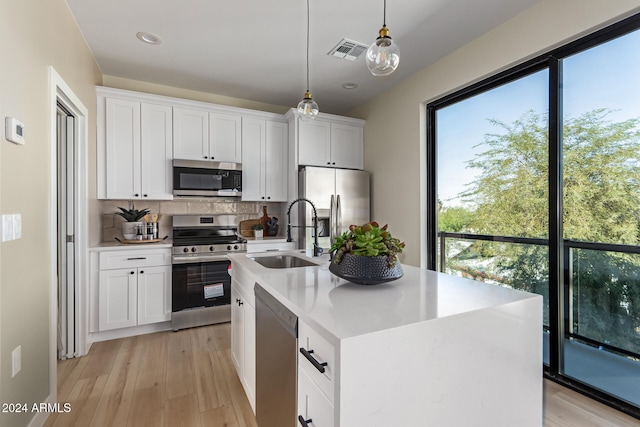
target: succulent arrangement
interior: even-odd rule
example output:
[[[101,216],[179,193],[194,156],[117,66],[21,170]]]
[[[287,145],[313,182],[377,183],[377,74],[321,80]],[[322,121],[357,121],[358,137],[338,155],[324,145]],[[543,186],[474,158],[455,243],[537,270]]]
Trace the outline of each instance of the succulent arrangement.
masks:
[[[143,218],[150,212],[147,208],[140,210],[135,209],[134,205],[132,203],[131,209],[127,209],[120,207],[117,208],[122,212],[116,212],[116,214],[124,218],[128,222],[135,222],[139,221]]]
[[[401,253],[406,244],[393,237],[387,229],[388,225],[381,226],[376,222],[370,222],[359,226],[351,225],[348,231],[337,237],[330,250],[334,254],[332,263],[339,264],[345,254],[350,254],[358,256],[387,256],[390,268],[396,265],[397,259],[397,254]]]

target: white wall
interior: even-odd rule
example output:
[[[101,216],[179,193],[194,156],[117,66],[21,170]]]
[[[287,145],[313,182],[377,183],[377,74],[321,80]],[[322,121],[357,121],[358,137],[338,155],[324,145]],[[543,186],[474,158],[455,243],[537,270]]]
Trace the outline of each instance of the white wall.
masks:
[[[48,67],[52,65],[89,111],[89,153],[95,157],[95,119],[96,101],[94,86],[101,83],[102,76],[73,19],[64,0],[0,0],[0,46],[3,55],[0,70],[0,214],[22,214],[22,239],[0,243],[0,403],[40,403],[46,400],[50,391],[49,350],[49,330],[50,266],[53,258],[47,239],[55,230],[49,230],[50,168],[49,78]],[[18,117],[25,125],[26,145],[19,146],[4,140],[4,120],[6,116]],[[0,425],[6,427],[27,425],[35,413],[17,414],[0,413]],[[22,370],[11,379],[11,353],[19,344],[22,348]],[[88,187],[95,200],[95,178]],[[97,215],[97,203],[91,205],[93,215]]]
[[[368,120],[365,127],[365,169],[372,171],[372,218],[383,224],[388,222],[391,233],[407,243],[402,259],[404,263],[419,266],[425,257],[423,245],[425,240],[426,182],[426,140],[424,105],[445,95],[596,30],[639,11],[640,5],[637,0],[543,0],[538,4],[420,72],[368,103],[352,111],[350,115]]]

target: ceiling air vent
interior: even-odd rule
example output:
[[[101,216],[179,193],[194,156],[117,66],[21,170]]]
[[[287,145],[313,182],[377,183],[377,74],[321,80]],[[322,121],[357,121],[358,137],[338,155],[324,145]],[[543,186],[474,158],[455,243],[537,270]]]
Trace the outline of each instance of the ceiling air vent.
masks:
[[[355,41],[344,38],[327,54],[341,59],[346,59],[351,61],[355,61],[361,54],[367,50],[369,46]]]

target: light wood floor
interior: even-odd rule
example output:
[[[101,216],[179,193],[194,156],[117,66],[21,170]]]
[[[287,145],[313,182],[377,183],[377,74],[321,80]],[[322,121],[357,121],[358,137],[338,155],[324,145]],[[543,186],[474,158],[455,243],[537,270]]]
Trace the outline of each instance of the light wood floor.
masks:
[[[44,426],[51,427],[93,426],[168,427],[257,427],[252,411],[232,364],[230,352],[230,323],[174,332],[165,332],[93,344],[88,356],[58,362],[58,403],[71,403],[71,412],[51,415]],[[640,426],[639,421],[545,379],[545,427],[615,427]]]

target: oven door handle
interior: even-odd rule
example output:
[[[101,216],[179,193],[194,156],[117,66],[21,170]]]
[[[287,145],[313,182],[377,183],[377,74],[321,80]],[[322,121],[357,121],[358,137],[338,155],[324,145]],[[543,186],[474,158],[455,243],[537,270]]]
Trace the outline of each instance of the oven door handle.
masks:
[[[228,258],[226,254],[221,254],[219,255],[214,255],[182,256],[175,256],[177,255],[172,256],[172,264],[180,264],[199,263],[215,261],[228,261]]]

